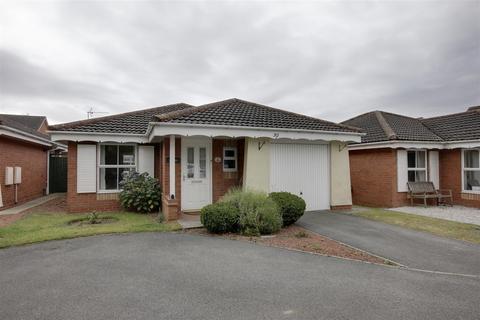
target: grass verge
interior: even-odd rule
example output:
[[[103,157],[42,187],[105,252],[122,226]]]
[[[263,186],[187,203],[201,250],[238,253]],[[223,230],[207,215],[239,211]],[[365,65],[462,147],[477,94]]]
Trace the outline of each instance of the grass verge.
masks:
[[[118,219],[113,222],[104,224],[97,224],[69,225],[70,221],[82,218],[87,218],[86,214],[82,215],[61,213],[37,213],[28,215],[17,221],[4,227],[0,227],[0,248],[18,245],[28,244],[50,240],[64,239],[101,234],[116,233],[145,232],[157,231],[158,232],[179,230],[180,226],[177,222],[165,223],[159,223],[155,215],[146,215],[134,213],[121,212],[100,214],[99,217],[114,217]]]
[[[416,230],[430,233],[436,235],[474,243],[480,243],[480,226],[434,218],[398,212],[377,208],[365,208],[365,211],[356,211],[351,214],[369,219]]]

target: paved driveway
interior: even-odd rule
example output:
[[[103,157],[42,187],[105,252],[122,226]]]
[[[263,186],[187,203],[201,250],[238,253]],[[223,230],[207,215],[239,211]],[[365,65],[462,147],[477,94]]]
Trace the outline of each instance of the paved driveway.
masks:
[[[396,261],[409,267],[446,272],[480,275],[480,245],[453,240],[378,222],[346,214],[319,211],[306,213],[300,220],[298,224],[306,228],[339,241],[349,244],[353,246]]]
[[[44,243],[37,245],[0,250],[0,306],[2,319],[265,319],[476,319],[480,313],[480,279],[458,276],[433,274],[314,255],[255,245],[250,243],[183,234],[144,233],[140,234],[100,236]]]

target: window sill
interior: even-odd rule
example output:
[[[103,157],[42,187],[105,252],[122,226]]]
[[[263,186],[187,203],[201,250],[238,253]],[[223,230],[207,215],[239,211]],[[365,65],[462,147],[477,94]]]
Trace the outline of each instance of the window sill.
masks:
[[[480,191],[466,190],[462,190],[461,193],[470,194],[480,194]]]
[[[97,194],[112,194],[119,193],[123,190],[99,190],[98,189]]]

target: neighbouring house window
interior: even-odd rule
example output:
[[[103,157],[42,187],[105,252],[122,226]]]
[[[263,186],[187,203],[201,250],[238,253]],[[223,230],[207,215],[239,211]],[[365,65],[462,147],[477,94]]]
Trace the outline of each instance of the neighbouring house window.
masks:
[[[426,165],[426,151],[407,151],[408,171],[408,181],[411,182],[426,181],[427,174]]]
[[[126,171],[134,171],[136,168],[135,149],[135,145],[127,145],[114,144],[110,145],[101,145],[100,148],[99,175],[99,190],[103,191],[108,190],[116,191],[120,189],[119,184],[123,177],[123,173]]]
[[[463,150],[463,190],[466,191],[480,192],[480,150]]]
[[[238,171],[237,170],[237,148],[235,147],[225,147],[223,150],[223,171],[228,172]]]

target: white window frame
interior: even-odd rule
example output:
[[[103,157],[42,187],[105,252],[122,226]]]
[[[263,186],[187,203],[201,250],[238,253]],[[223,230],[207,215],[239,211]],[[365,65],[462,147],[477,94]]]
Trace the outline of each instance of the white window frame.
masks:
[[[407,150],[407,181],[409,181],[408,179],[408,175],[410,171],[416,171],[414,172],[420,171],[424,171],[425,173],[425,181],[428,181],[429,179],[427,163],[428,163],[428,153],[426,149],[420,149],[422,150],[414,149],[416,150],[408,149]],[[409,167],[408,164],[408,153],[410,152],[415,152],[415,167]],[[425,167],[418,167],[418,154],[419,152],[423,152],[425,156]]]
[[[97,193],[117,193],[121,192],[121,189],[100,189],[100,178],[101,180],[100,172],[102,168],[134,168],[134,170],[138,171],[138,148],[137,144],[127,143],[98,143],[97,154]],[[117,164],[119,161],[119,154],[118,150],[119,146],[133,146],[134,148],[135,161],[134,165],[109,165],[101,164],[101,150],[102,146],[117,146]]]
[[[461,180],[462,188],[461,186],[462,193],[480,194],[480,191],[468,190],[465,189],[465,171],[480,171],[480,167],[478,168],[465,168],[465,152],[468,151],[475,151],[479,152],[479,158],[480,156],[480,149],[476,148],[472,148],[468,149],[462,149],[461,152]]]
[[[224,147],[223,150],[222,158],[222,162],[223,172],[237,172],[238,168],[238,160],[237,147]],[[225,160],[234,160],[235,162],[235,167],[233,168],[225,168]],[[234,155],[233,157],[229,156],[227,157],[225,154],[226,151],[234,151]]]

